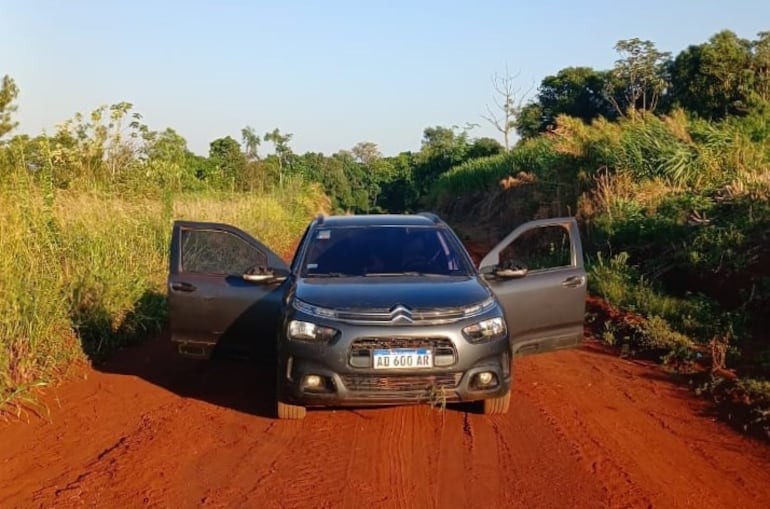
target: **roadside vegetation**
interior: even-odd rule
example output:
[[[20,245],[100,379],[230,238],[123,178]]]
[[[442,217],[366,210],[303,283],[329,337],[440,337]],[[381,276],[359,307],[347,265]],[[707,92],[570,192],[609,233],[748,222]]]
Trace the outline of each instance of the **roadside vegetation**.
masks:
[[[0,403],[21,400],[30,388],[51,381],[76,359],[96,359],[159,328],[165,318],[164,285],[171,220],[178,218],[229,222],[243,227],[286,255],[311,216],[321,211],[344,213],[438,211],[469,240],[488,245],[522,221],[561,214],[579,217],[591,278],[588,320],[597,337],[623,354],[651,357],[681,371],[706,373],[697,387],[723,402],[744,402],[746,426],[769,434],[770,396],[770,202],[770,31],[748,41],[727,30],[674,55],[658,50],[653,42],[632,38],[616,44],[618,59],[611,70],[572,66],[544,78],[532,99],[519,95],[510,76],[493,76],[494,106],[484,115],[504,141],[472,136],[474,125],[426,127],[420,150],[386,156],[369,140],[333,154],[294,153],[291,134],[276,128],[262,132],[249,126],[211,142],[206,156],[189,151],[186,140],[173,129],[152,130],[130,103],[115,103],[65,121],[52,132],[35,136],[17,133],[15,107],[20,91],[12,78],[5,76],[0,93]]]
[[[770,335],[770,155],[770,33],[762,33],[754,40],[745,40],[726,30],[702,44],[691,46],[674,57],[658,51],[652,42],[635,39],[618,43],[619,58],[613,69],[602,71],[581,67],[568,68],[544,79],[534,100],[518,109],[515,123],[520,139],[509,152],[457,165],[440,175],[430,193],[431,204],[461,225],[469,213],[497,233],[530,218],[557,214],[576,215],[580,220],[590,274],[590,292],[605,303],[589,302],[588,320],[597,337],[625,354],[654,358],[681,372],[700,374],[693,382],[700,392],[716,398],[742,426],[770,439]]]
[[[0,408],[12,412],[34,401],[33,389],[51,383],[80,361],[103,359],[121,345],[146,338],[160,329],[165,321],[165,282],[172,221],[178,219],[226,222],[236,224],[260,238],[279,253],[286,256],[312,216],[329,209],[329,202],[319,185],[288,176],[280,185],[259,182],[260,191],[233,185],[226,172],[209,160],[196,160],[185,148],[183,140],[172,132],[152,133],[139,123],[138,115],[131,118],[129,104],[120,104],[95,111],[87,122],[80,116],[62,125],[54,136],[14,137],[0,147],[0,318]],[[215,168],[209,173],[194,173],[196,168]]]

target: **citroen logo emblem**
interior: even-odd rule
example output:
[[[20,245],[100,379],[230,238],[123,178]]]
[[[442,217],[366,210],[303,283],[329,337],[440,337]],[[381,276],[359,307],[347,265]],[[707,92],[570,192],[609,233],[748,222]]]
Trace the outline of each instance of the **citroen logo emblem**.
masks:
[[[391,320],[394,323],[412,323],[413,321],[411,316],[411,312],[408,308],[401,305],[398,305],[390,310]]]

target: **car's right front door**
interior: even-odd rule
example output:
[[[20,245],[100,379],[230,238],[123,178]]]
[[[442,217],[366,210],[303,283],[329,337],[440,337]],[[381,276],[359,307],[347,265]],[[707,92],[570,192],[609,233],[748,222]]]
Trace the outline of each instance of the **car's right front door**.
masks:
[[[546,352],[578,346],[582,340],[584,319],[587,277],[585,272],[581,241],[577,223],[574,218],[567,217],[533,221],[519,226],[489,253],[479,264],[480,270],[504,308],[514,354],[523,355]]]

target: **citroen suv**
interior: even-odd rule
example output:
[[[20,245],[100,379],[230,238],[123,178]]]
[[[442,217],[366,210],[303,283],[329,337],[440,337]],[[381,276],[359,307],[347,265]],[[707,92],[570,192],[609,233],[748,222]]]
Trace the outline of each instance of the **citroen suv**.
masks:
[[[577,346],[582,338],[586,278],[579,232],[574,218],[554,218],[523,223],[499,243],[477,266],[453,230],[434,213],[408,215],[363,215],[318,217],[309,224],[289,265],[256,239],[234,226],[176,220],[173,227],[168,285],[171,337],[181,355],[208,359],[219,350],[235,348],[276,363],[276,413],[279,418],[304,418],[308,407],[394,405],[425,402],[479,402],[484,414],[506,413],[509,409],[513,357]]]

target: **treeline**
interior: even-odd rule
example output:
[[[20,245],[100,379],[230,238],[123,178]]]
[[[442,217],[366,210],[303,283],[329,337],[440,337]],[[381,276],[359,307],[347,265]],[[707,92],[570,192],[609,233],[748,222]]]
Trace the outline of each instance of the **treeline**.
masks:
[[[665,115],[679,108],[696,118],[708,120],[719,120],[731,117],[749,115],[765,108],[770,100],[770,31],[760,32],[754,40],[740,38],[732,31],[724,30],[711,37],[707,42],[690,46],[673,57],[671,53],[659,51],[653,42],[636,38],[618,42],[615,47],[619,57],[613,70],[597,70],[590,67],[567,67],[541,81],[536,98],[519,111],[515,123],[516,129],[522,138],[529,138],[554,128],[559,115],[565,115],[588,122],[601,117],[608,120],[615,120],[634,112],[645,111]]]
[[[86,115],[80,113],[57,126],[53,135],[15,135],[0,145],[0,165],[4,172],[18,170],[56,189],[80,189],[107,188],[120,191],[160,192],[209,190],[264,193],[283,188],[288,181],[318,183],[330,199],[334,211],[352,213],[412,210],[420,206],[420,201],[437,177],[451,168],[468,160],[501,153],[504,149],[496,140],[489,138],[471,138],[468,128],[434,126],[424,129],[421,149],[416,152],[404,152],[392,157],[384,157],[374,142],[361,142],[347,150],[341,150],[331,155],[313,152],[298,154],[291,147],[292,133],[285,133],[276,128],[261,135],[251,126],[242,128],[240,141],[228,135],[211,141],[207,157],[192,153],[182,135],[170,128],[160,131],[150,130],[131,103],[123,102],[98,108]],[[12,79],[7,76],[2,93],[8,100],[0,108],[9,118],[18,89]],[[16,125],[8,121],[0,136],[9,132]],[[272,150],[267,156],[260,153],[268,144]]]
[[[743,39],[727,29],[714,35],[707,42],[690,46],[675,56],[658,50],[653,42],[636,38],[618,42],[615,47],[619,57],[613,69],[597,70],[590,67],[569,67],[543,79],[533,100],[524,105],[516,95],[507,76],[495,83],[500,116],[487,117],[503,135],[505,146],[490,138],[472,138],[470,128],[431,126],[423,131],[421,150],[384,157],[375,143],[368,140],[330,155],[310,152],[298,155],[291,147],[292,134],[276,129],[262,133],[247,125],[237,137],[227,136],[211,141],[207,156],[192,153],[183,137],[173,129],[152,131],[128,102],[99,107],[87,114],[80,113],[59,125],[51,135],[13,135],[15,103],[20,89],[7,75],[0,89],[0,162],[3,168],[21,168],[61,189],[105,185],[118,189],[184,191],[206,189],[241,191],[267,191],[283,185],[287,178],[296,177],[321,184],[336,211],[365,212],[414,210],[426,206],[438,177],[471,160],[508,153],[508,141],[515,131],[520,136],[519,144],[555,129],[560,115],[578,119],[588,123],[600,118],[612,122],[643,112],[664,116],[682,108],[690,118],[715,121],[763,114],[770,99],[770,32],[760,32],[754,40]],[[269,146],[271,154],[261,155]]]

